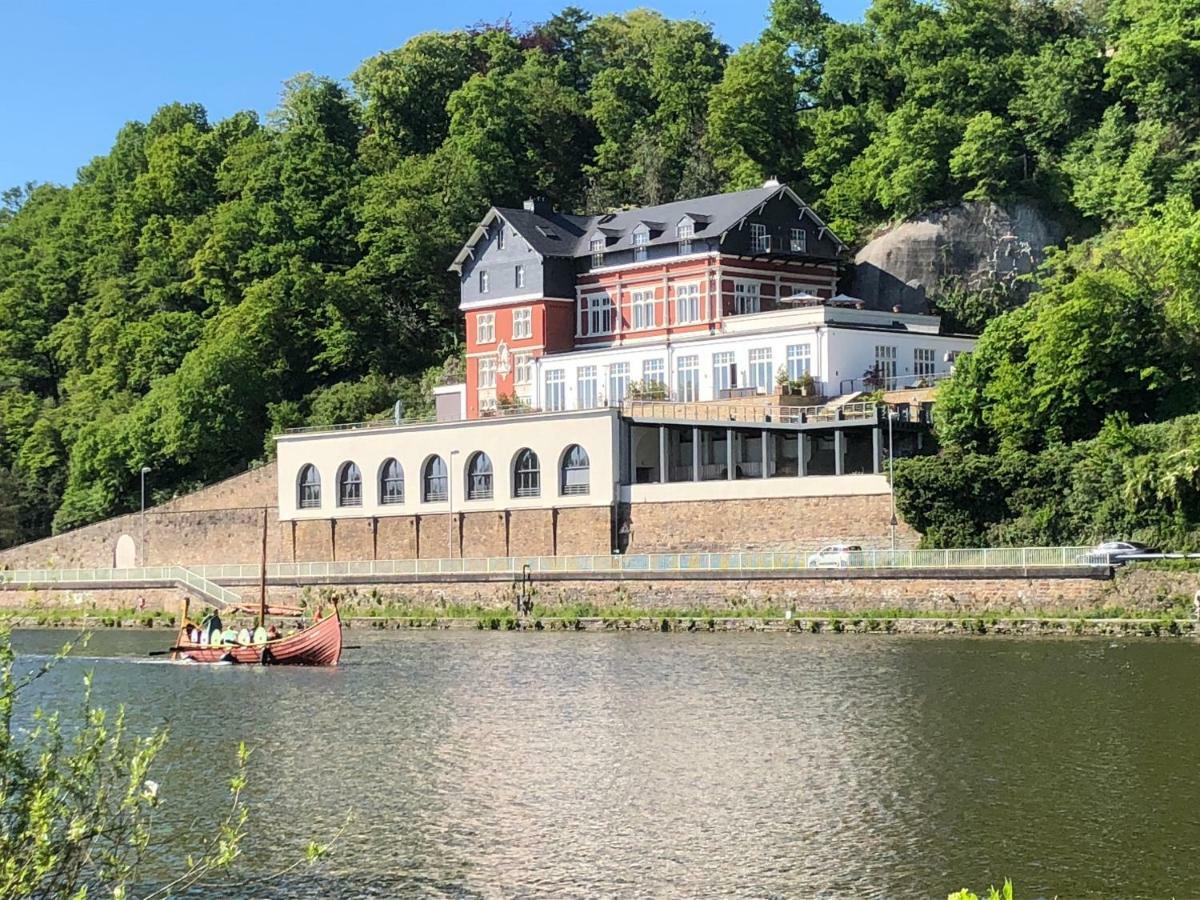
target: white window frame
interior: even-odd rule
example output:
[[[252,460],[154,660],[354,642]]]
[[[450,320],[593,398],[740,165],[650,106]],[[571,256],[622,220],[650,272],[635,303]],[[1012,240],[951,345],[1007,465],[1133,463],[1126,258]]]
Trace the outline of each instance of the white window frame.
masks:
[[[789,247],[791,252],[802,253],[807,253],[807,232],[804,228],[798,227],[792,227],[790,230],[790,236]]]
[[[506,245],[505,225],[501,223],[497,231],[496,242],[496,246],[498,250],[504,250]]]
[[[534,375],[534,359],[532,355],[528,353],[514,354],[514,384],[519,385],[527,385],[532,384]]]
[[[485,294],[489,293],[490,287],[490,277],[487,269],[480,269],[478,274],[479,282],[479,294]]]
[[[771,249],[770,240],[766,225],[761,223],[751,223],[749,227],[751,239],[751,253],[769,253]]]
[[[512,310],[512,336],[513,340],[532,338],[532,308],[526,307]]]
[[[477,386],[479,390],[488,390],[495,389],[496,385],[497,365],[497,358],[493,356],[484,356],[477,359]]]
[[[589,243],[589,250],[591,254],[591,266],[594,268],[603,266],[606,246],[606,241],[603,237],[591,239]]]
[[[635,230],[632,235],[633,255],[634,262],[639,262],[646,261],[648,257],[649,230]]]
[[[656,313],[657,303],[653,289],[631,291],[632,326],[634,330],[644,330],[656,328],[658,323]]]
[[[720,399],[720,391],[737,388],[736,355],[733,351],[722,351],[713,353],[712,360],[713,382],[713,399]]]
[[[688,324],[701,321],[700,296],[700,284],[694,282],[687,284],[680,284],[675,286],[676,314],[676,324]]]
[[[885,389],[894,385],[897,374],[897,349],[895,345],[875,345],[875,370],[882,381]]]
[[[476,317],[477,332],[476,341],[479,344],[495,343],[495,313],[478,313]]]
[[[766,393],[770,393],[774,381],[773,358],[772,347],[761,347],[749,349],[749,357],[748,386]]]
[[[610,363],[608,374],[608,402],[610,406],[620,405],[627,396],[630,382],[630,364],[626,362]]]
[[[681,221],[677,228],[677,233],[679,249],[681,255],[691,254],[692,250],[692,245],[695,234],[695,226],[693,221]]]
[[[515,288],[524,288],[526,280],[525,277],[525,268],[524,264],[516,264],[514,267],[514,282]]]
[[[811,375],[812,359],[812,349],[809,343],[788,345],[786,349],[786,368],[788,380],[797,381],[805,375]]]
[[[577,369],[577,406],[581,409],[591,409],[599,406],[599,400],[597,374],[597,367],[593,365],[581,366]]]
[[[651,357],[643,360],[642,367],[642,380],[644,387],[654,383],[666,387],[666,370],[664,360],[660,357]]]
[[[692,402],[700,400],[699,389],[700,385],[699,374],[699,356],[695,355],[679,356],[676,361],[676,400],[683,402]]]
[[[588,335],[605,335],[614,333],[614,320],[615,312],[611,297],[606,294],[593,294],[588,297],[587,319],[588,323]]]
[[[566,394],[565,369],[547,369],[544,374],[544,408],[549,411],[563,411],[566,407]]]
[[[919,348],[914,348],[913,371],[913,375],[922,377],[931,376],[935,373],[936,359],[936,351],[931,348]]]
[[[739,279],[734,281],[734,293],[735,301],[734,312],[738,315],[751,314],[761,312],[761,283],[756,280]]]

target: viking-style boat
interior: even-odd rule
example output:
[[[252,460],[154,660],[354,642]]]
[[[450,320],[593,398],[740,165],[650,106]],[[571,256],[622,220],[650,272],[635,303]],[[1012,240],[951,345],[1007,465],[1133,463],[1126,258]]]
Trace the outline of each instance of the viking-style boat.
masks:
[[[260,642],[204,644],[188,637],[199,632],[199,628],[188,621],[187,605],[185,601],[183,620],[175,644],[169,651],[171,660],[213,664],[220,663],[233,663],[265,665],[333,666],[338,664],[342,648],[342,629],[336,602],[332,614],[297,632]],[[279,615],[298,615],[300,609],[268,608],[264,606],[259,610],[258,625],[263,626],[268,613]]]

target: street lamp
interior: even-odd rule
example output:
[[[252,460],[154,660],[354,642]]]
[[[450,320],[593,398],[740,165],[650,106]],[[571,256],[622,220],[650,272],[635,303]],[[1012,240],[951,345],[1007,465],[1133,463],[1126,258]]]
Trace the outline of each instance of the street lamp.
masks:
[[[140,471],[141,491],[140,529],[141,533],[139,547],[140,564],[144,567],[145,563],[145,523],[146,489],[145,485],[146,479],[146,474],[150,472],[151,468],[147,466],[143,466]]]
[[[460,451],[456,449],[452,449],[449,454],[449,464],[447,474],[448,529],[448,555],[451,560],[454,556],[453,548],[454,542],[453,497],[453,483],[455,476],[454,458],[458,455]]]

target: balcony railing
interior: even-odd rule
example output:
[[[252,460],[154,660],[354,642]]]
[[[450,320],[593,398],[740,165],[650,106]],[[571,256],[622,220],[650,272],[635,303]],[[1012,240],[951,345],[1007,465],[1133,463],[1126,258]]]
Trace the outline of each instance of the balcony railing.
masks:
[[[631,418],[662,419],[697,422],[730,423],[766,423],[771,422],[795,424],[850,421],[855,422],[878,421],[881,407],[872,402],[854,402],[835,407],[830,405],[812,406],[784,406],[765,400],[761,403],[729,404],[714,402],[680,403],[652,400],[629,400],[622,406],[622,414]]]

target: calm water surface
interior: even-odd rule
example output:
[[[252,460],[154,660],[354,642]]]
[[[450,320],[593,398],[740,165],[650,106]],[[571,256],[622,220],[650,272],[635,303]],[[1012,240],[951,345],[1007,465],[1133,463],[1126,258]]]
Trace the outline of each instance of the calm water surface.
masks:
[[[145,652],[165,645],[166,633],[100,633],[80,658],[38,682],[29,699],[60,706],[75,696],[83,671],[94,668],[98,703],[127,705],[135,728],[170,725],[163,790],[166,807],[188,818],[221,804],[240,738],[251,744],[252,870],[289,862],[307,841],[344,831],[318,878],[272,885],[261,897],[534,896],[944,897],[950,889],[1012,877],[1023,896],[1200,897],[1200,706],[1200,644],[1176,643],[838,636],[503,633],[348,633],[363,649],[349,652],[335,671],[177,665],[145,659]],[[46,653],[63,641],[63,633],[19,633],[17,648],[27,654]]]

